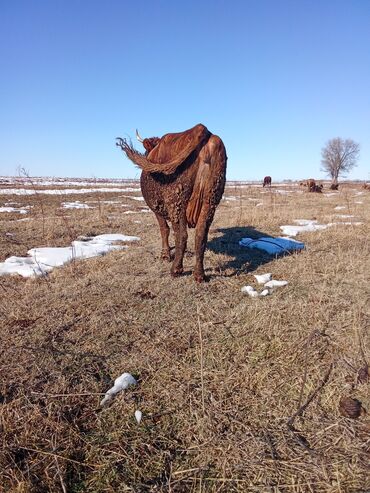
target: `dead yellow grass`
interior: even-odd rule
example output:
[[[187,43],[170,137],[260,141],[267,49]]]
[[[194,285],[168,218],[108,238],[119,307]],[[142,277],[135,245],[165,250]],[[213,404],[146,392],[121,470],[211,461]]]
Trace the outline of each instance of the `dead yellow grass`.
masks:
[[[8,492],[234,492],[364,492],[369,490],[370,422],[366,414],[355,421],[341,416],[338,406],[341,396],[357,397],[370,412],[369,383],[357,383],[357,372],[369,358],[369,226],[370,194],[357,195],[351,183],[335,195],[276,193],[277,186],[263,195],[258,188],[227,187],[225,195],[238,198],[220,205],[209,236],[206,265],[210,283],[198,286],[189,274],[193,266],[191,234],[183,278],[170,279],[169,266],[159,260],[160,241],[154,215],[143,213],[124,215],[120,204],[102,204],[104,200],[118,199],[139,211],[143,204],[114,194],[57,196],[43,196],[44,232],[38,197],[0,197],[33,206],[29,221],[15,221],[26,217],[13,214],[0,217],[0,262],[10,255],[23,255],[34,246],[65,246],[78,236],[114,232],[141,236],[141,241],[122,251],[86,261],[78,261],[53,271],[46,279],[0,278],[1,355],[0,406],[0,490]],[[300,235],[307,248],[304,252],[276,259],[255,250],[250,251],[237,246],[240,237],[264,233],[278,236],[280,224],[292,224],[292,219],[316,219],[323,223],[346,220],[334,217],[336,213],[355,215],[361,226],[338,225],[326,230]],[[255,284],[252,273],[272,272],[275,279],[287,279],[290,284],[265,298],[252,299],[239,292],[244,284]],[[98,409],[101,395],[124,370],[136,375],[140,385],[120,394],[109,409]],[[59,210],[61,201],[99,201],[100,208],[86,210]],[[144,413],[140,426],[133,417],[137,408]],[[333,210],[336,205],[346,206],[346,210]],[[265,203],[260,208],[250,198]]]

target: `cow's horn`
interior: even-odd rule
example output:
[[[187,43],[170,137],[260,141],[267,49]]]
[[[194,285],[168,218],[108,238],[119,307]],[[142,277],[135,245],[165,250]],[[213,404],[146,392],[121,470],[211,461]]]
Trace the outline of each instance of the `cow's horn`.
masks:
[[[142,139],[142,138],[139,134],[137,128],[136,131],[136,136],[138,141],[142,143],[144,139]]]

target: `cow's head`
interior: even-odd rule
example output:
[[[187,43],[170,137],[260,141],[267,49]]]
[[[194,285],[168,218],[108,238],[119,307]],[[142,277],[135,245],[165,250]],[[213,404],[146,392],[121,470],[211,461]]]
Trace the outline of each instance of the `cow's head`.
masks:
[[[142,143],[146,151],[146,155],[148,155],[149,154],[151,150],[153,150],[155,146],[159,143],[160,139],[161,138],[156,137],[148,138],[143,139],[139,134],[137,129],[136,132],[136,136],[138,141]]]

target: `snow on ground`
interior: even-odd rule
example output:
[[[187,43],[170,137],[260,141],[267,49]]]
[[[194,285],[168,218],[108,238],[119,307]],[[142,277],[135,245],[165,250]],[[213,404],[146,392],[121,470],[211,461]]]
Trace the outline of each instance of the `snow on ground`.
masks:
[[[81,203],[80,201],[77,201],[73,202],[62,202],[62,207],[66,209],[92,209],[95,207],[92,207],[85,203]]]
[[[254,275],[258,284],[264,284],[272,279],[272,274],[270,273],[265,273],[267,274],[258,275]]]
[[[127,198],[138,201],[144,201],[144,198],[142,196],[136,197],[138,196],[124,196],[126,195],[122,196],[122,197]]]
[[[288,283],[288,281],[282,280],[271,280],[267,282],[266,282],[264,286],[267,288],[273,288],[286,286]]]
[[[264,288],[260,293],[253,287],[249,285],[243,286],[240,292],[245,293],[254,298],[267,296],[272,293],[275,288],[280,287],[286,286],[288,283],[288,281],[282,280],[272,280],[272,274],[270,273],[259,275],[254,275],[259,285],[260,284],[264,284]]]
[[[346,206],[339,206],[339,205],[335,207],[334,210],[342,210],[346,209]]]
[[[342,218],[352,218],[356,217],[354,215],[340,214],[335,214],[335,217]]]
[[[331,222],[333,223],[328,223],[328,226],[341,225],[347,225],[358,226],[363,224],[363,222]]]
[[[0,207],[0,213],[10,213],[14,212],[22,214],[25,214],[29,212],[29,210],[30,206],[27,206],[23,208],[7,207]]]
[[[28,257],[18,257],[14,256],[10,257],[0,264],[0,275],[7,275],[18,274],[24,277],[34,277],[44,275],[49,272],[55,267],[61,266],[75,259],[85,259],[103,255],[113,250],[120,250],[128,247],[124,245],[119,245],[113,244],[118,241],[125,242],[140,241],[139,237],[120,234],[103,234],[94,237],[90,237],[85,241],[73,241],[71,246],[67,247],[48,247],[34,248],[28,251]]]
[[[147,213],[151,212],[150,209],[140,209],[139,211],[135,211],[127,210],[129,211],[124,211],[123,214],[132,214]]]
[[[294,221],[297,225],[285,225],[279,226],[285,236],[295,236],[300,233],[305,232],[309,232],[326,229],[329,225],[318,224],[318,220],[311,220],[299,219]]]
[[[114,188],[101,187],[97,188],[86,188],[74,189],[70,188],[62,189],[28,189],[22,188],[4,189],[0,189],[0,195],[27,195],[44,194],[48,195],[79,194],[85,194],[99,192],[108,192],[112,193],[121,192],[133,192],[140,191],[140,189],[130,188]],[[141,197],[134,197],[128,196],[128,198],[132,198],[136,200],[145,200]]]
[[[114,398],[117,393],[130,387],[131,386],[135,386],[137,383],[136,379],[129,373],[124,373],[115,379],[113,387],[112,387],[106,392],[105,396],[100,403],[101,408],[102,407],[109,403]],[[141,420],[141,415],[140,418]]]
[[[108,179],[94,178],[88,179],[84,178],[80,179],[76,179],[49,177],[23,177],[19,176],[15,177],[4,177],[0,176],[0,183],[29,185],[31,184],[43,185],[47,186],[54,185],[77,186],[126,186],[136,186],[137,191],[141,189],[137,187],[137,182],[129,180],[115,179]]]
[[[280,254],[289,251],[294,251],[304,249],[304,243],[291,239],[279,237],[264,237],[257,239],[247,238],[243,238],[239,241],[239,245],[249,248],[256,248],[265,251],[270,254]]]

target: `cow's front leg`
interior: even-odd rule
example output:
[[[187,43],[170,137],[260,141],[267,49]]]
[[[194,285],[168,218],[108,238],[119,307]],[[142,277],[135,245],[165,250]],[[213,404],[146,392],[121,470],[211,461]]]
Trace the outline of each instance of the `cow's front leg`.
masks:
[[[161,258],[164,260],[171,261],[170,249],[169,244],[169,237],[170,229],[168,225],[166,220],[162,216],[157,213],[155,213],[160,229],[162,244]]]
[[[173,222],[172,225],[174,230],[175,238],[175,257],[171,269],[171,275],[174,277],[181,275],[183,272],[183,259],[187,244],[187,225],[186,218],[184,217],[177,222]]]

